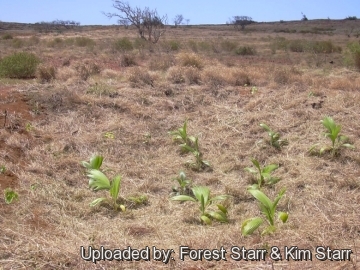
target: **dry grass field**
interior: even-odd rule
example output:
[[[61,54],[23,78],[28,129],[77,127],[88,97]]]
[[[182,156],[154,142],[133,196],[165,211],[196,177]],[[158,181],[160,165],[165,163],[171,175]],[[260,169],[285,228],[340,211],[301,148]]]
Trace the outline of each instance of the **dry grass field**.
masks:
[[[17,52],[33,53],[40,61],[34,76],[25,79],[0,76],[0,269],[356,269],[360,267],[360,74],[347,44],[359,42],[360,21],[317,21],[252,24],[240,32],[227,25],[216,25],[169,27],[164,37],[156,44],[149,44],[137,38],[135,29],[112,26],[86,26],[64,31],[40,32],[34,26],[3,23],[0,35],[0,60]],[[275,221],[277,229],[273,234],[260,235],[266,223],[251,235],[243,237],[240,227],[246,219],[262,215],[257,200],[246,190],[255,180],[244,168],[252,166],[251,158],[256,158],[261,165],[276,164],[280,166],[273,175],[282,179],[277,184],[261,187],[272,201],[282,188],[287,188],[284,197],[279,201],[278,210],[288,213],[288,222]],[[229,223],[214,222],[210,225],[201,224],[197,203],[170,201],[179,171],[184,171],[194,186],[207,186],[213,195],[230,195],[224,204],[228,209]],[[106,203],[93,207],[88,206],[94,199],[109,195],[107,190],[91,191],[82,161],[88,161],[93,154],[103,155],[103,168],[110,179],[119,173],[122,177],[118,202],[125,205],[126,211],[116,211]],[[150,261],[104,260],[94,263],[81,259],[80,246],[98,249],[143,249],[147,247],[174,251],[167,264],[150,257]],[[194,159],[191,153],[181,153],[180,148],[169,133],[181,127],[186,119],[189,135],[198,136],[201,153],[211,166],[199,171],[193,170],[187,162]],[[309,153],[309,149],[318,142],[320,147],[332,145],[320,120],[330,115],[356,149],[341,148],[337,155]],[[179,246],[187,246],[191,249],[224,249],[226,260],[192,260],[187,255],[183,261],[179,257]],[[352,250],[349,260],[319,260],[315,255],[317,246]],[[232,247],[267,251],[265,259],[260,261],[231,258]],[[312,252],[311,260],[284,259],[284,248],[294,246]],[[269,144],[269,137],[259,123],[266,123],[289,143],[278,149]],[[19,194],[18,200],[6,204],[3,195],[6,188],[11,188]],[[270,256],[272,246],[281,249],[282,260],[272,260]]]

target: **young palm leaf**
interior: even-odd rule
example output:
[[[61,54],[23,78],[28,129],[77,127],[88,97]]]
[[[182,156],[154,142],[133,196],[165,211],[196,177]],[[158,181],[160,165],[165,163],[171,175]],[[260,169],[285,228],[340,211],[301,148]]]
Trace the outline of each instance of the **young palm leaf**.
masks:
[[[87,176],[90,178],[89,181],[89,187],[94,191],[102,190],[104,189],[109,190],[111,187],[109,179],[107,178],[105,174],[98,170],[94,169],[93,169],[89,171]]]
[[[257,181],[258,182],[256,186],[261,189],[261,186],[265,184],[272,185],[276,183],[281,179],[276,177],[271,176],[271,173],[280,167],[276,164],[271,164],[261,168],[259,163],[255,158],[251,159],[251,160],[253,164],[256,168],[257,170],[253,169],[255,168],[246,167],[244,170],[249,172],[255,175],[258,174]]]
[[[320,148],[319,153],[320,155],[324,153],[325,152],[330,152],[333,157],[337,155],[341,147],[343,147],[352,149],[356,148],[352,144],[348,143],[349,138],[343,135],[340,135],[341,127],[340,125],[337,125],[331,117],[325,117],[321,122],[323,125],[327,130],[326,134],[325,132],[325,137],[328,137],[331,141],[331,146],[325,146]],[[314,144],[309,150],[310,153],[316,153],[315,149],[316,149],[319,144]]]
[[[242,235],[245,236],[250,235],[263,224],[263,219],[259,217],[256,217],[245,220],[242,224],[241,231],[242,231]]]
[[[192,189],[195,198],[185,195],[181,195],[172,197],[171,200],[180,201],[188,201],[199,202],[200,218],[205,224],[211,224],[211,219],[214,219],[220,222],[228,222],[227,215],[227,211],[226,207],[220,204],[217,204],[218,211],[209,210],[210,205],[214,202],[224,200],[228,198],[228,195],[221,195],[211,198],[210,196],[210,192],[209,188],[202,186],[197,186]]]
[[[103,157],[98,155],[94,155],[90,158],[90,162],[82,161],[82,165],[86,168],[90,170],[93,169],[99,170],[101,166],[103,161]]]
[[[270,145],[276,147],[276,148],[280,148],[281,146],[289,144],[287,140],[282,140],[280,139],[280,135],[279,133],[272,130],[271,130],[269,126],[263,123],[261,123],[260,126],[266,130],[264,131],[267,131],[270,138]]]

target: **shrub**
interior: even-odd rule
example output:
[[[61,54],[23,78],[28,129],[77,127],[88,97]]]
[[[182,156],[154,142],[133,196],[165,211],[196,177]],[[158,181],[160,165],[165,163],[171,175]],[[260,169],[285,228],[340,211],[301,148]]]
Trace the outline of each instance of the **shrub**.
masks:
[[[81,47],[93,47],[95,45],[95,41],[93,39],[85,37],[76,37],[75,40],[75,45]]]
[[[355,16],[349,16],[344,19],[346,20],[357,20],[357,17]]]
[[[229,52],[230,52],[236,49],[237,45],[236,42],[228,40],[224,40],[226,41],[222,41],[221,44],[221,48],[226,51]]]
[[[131,83],[133,87],[138,86],[145,85],[149,85],[153,86],[154,80],[153,76],[147,71],[138,67],[134,68],[133,68],[129,75],[128,79]]]
[[[129,51],[133,50],[133,45],[129,38],[125,37],[120,39],[119,39],[114,42],[113,46],[114,50],[122,52]]]
[[[185,82],[184,69],[180,67],[171,67],[168,72],[167,79],[171,82],[176,84],[180,84]]]
[[[12,47],[15,48],[19,48],[23,47],[24,43],[24,41],[20,39],[16,38],[12,40]]]
[[[237,70],[236,70],[231,73],[231,84],[235,86],[247,86],[251,85],[251,82],[249,76],[244,72]]]
[[[39,65],[36,72],[36,76],[41,83],[49,82],[55,79],[56,71],[54,67],[53,66]]]
[[[63,45],[64,41],[64,40],[58,37],[55,38],[47,43],[47,46],[50,47],[61,47]]]
[[[175,40],[170,40],[172,41],[169,41],[165,43],[165,47],[167,51],[178,51],[180,48],[180,44],[179,42]]]
[[[34,46],[40,43],[40,38],[39,38],[36,36],[31,36],[28,40],[28,45],[30,46]]]
[[[135,60],[135,56],[132,54],[123,54],[121,57],[120,62],[120,66],[125,67],[136,66],[137,64]]]
[[[160,70],[165,71],[169,69],[170,67],[174,65],[174,60],[172,56],[168,55],[163,55],[165,56],[159,57],[151,58],[149,62],[149,68],[152,70]]]
[[[289,42],[289,48],[291,52],[304,52],[306,47],[306,45],[304,41],[302,40],[293,40]]]
[[[347,45],[347,50],[345,56],[345,62],[348,64],[354,65],[356,68],[360,70],[360,43],[356,42],[352,42]]]
[[[188,67],[186,68],[185,69],[185,77],[187,81],[188,84],[201,84],[201,75],[200,70],[194,67]]]
[[[227,76],[226,78],[227,73],[222,70],[217,69],[219,68],[212,67],[207,69],[206,69],[203,76],[204,76],[204,82],[209,85],[215,87],[219,87],[223,86],[227,84]]]
[[[235,51],[236,54],[239,55],[254,55],[256,54],[256,50],[253,48],[249,46],[242,46],[238,48]]]
[[[35,55],[31,53],[24,52],[20,52],[4,57],[0,62],[0,77],[15,78],[21,79],[28,78],[33,78],[35,75],[37,67],[41,60]]]
[[[101,72],[101,68],[96,64],[92,62],[86,62],[88,63],[80,64],[76,65],[75,68],[80,78],[85,81],[92,75],[95,75],[100,73]]]
[[[9,33],[5,33],[7,34],[2,35],[2,39],[5,40],[13,39],[13,36]]]
[[[188,43],[188,47],[194,52],[198,52],[198,47],[197,42],[193,40],[189,40]]]
[[[177,61],[179,62],[181,66],[194,67],[200,69],[202,69],[204,65],[203,62],[203,60],[197,54],[193,53],[181,53],[177,55]]]

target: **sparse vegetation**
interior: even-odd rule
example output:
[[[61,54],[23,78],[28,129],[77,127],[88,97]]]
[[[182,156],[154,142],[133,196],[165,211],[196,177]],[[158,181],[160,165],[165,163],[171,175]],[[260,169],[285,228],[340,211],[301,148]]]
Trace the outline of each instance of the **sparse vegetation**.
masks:
[[[242,33],[227,25],[197,25],[174,27],[156,44],[135,36],[135,25],[84,26],[67,29],[62,26],[48,34],[32,28],[31,24],[0,23],[4,33],[12,33],[14,39],[4,40],[0,37],[0,62],[13,53],[26,52],[41,59],[34,76],[27,80],[5,77],[0,77],[0,193],[9,187],[22,197],[15,203],[0,202],[1,237],[7,248],[0,251],[0,265],[5,269],[19,269],[66,268],[70,269],[121,268],[157,269],[166,268],[210,268],[221,269],[270,267],[268,261],[234,260],[229,257],[231,246],[268,250],[275,245],[281,249],[295,245],[304,250],[319,245],[353,250],[350,261],[312,260],[273,262],[274,269],[291,267],[321,269],[343,268],[353,269],[356,264],[357,232],[355,221],[360,219],[360,211],[354,211],[358,197],[360,168],[358,150],[342,144],[357,145],[359,138],[358,117],[360,100],[358,71],[354,67],[357,48],[358,21],[332,20],[311,20],[306,22],[293,21],[251,24]],[[166,264],[156,260],[132,262],[100,260],[96,265],[79,258],[79,246],[97,248],[128,247],[133,248],[150,247],[173,249],[176,256]],[[227,261],[179,260],[176,253],[181,244],[195,250],[225,248]],[[329,114],[343,126],[336,136],[341,137],[343,132],[351,139],[332,139],[334,133],[320,123],[319,115]],[[256,49],[256,55],[236,56],[236,51],[241,45]],[[84,37],[94,41],[93,45],[78,46],[76,37]],[[193,193],[193,187],[203,187],[203,202]],[[289,46],[294,41],[299,41],[302,52],[293,52]],[[95,155],[81,164],[77,162],[92,153],[100,153],[110,159]],[[209,203],[218,193],[231,198]],[[315,156],[307,154],[311,145],[317,142]],[[175,202],[170,198],[185,194],[187,199]],[[283,186],[286,190],[276,207],[272,207],[282,192]],[[188,119],[186,136],[179,131],[184,131],[184,119]],[[53,66],[56,77],[46,74]],[[261,192],[247,192],[248,186]],[[286,138],[291,143],[286,147],[282,147]],[[119,50],[113,45],[121,39]],[[175,130],[173,135],[166,135],[169,130]],[[20,243],[26,252],[19,252]],[[199,226],[210,222],[214,226]],[[66,249],[59,248],[65,241]],[[44,67],[44,75],[38,73]],[[322,136],[323,127],[327,137]]]

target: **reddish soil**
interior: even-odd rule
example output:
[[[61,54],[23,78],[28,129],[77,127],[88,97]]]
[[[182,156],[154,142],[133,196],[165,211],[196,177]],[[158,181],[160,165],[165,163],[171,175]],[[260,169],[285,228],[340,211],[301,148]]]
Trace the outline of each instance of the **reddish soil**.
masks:
[[[21,164],[22,149],[11,147],[6,144],[6,140],[13,132],[17,132],[23,136],[30,137],[25,130],[25,126],[27,122],[31,121],[33,117],[30,112],[30,108],[27,103],[28,99],[25,95],[15,91],[15,90],[10,87],[4,87],[0,86],[0,129],[4,130],[0,134],[0,154],[5,161],[10,163]],[[5,166],[5,172],[0,173],[0,193],[2,193],[5,188],[9,187],[13,188],[17,186],[18,182],[17,176],[7,168],[6,164],[0,164],[0,166]]]

